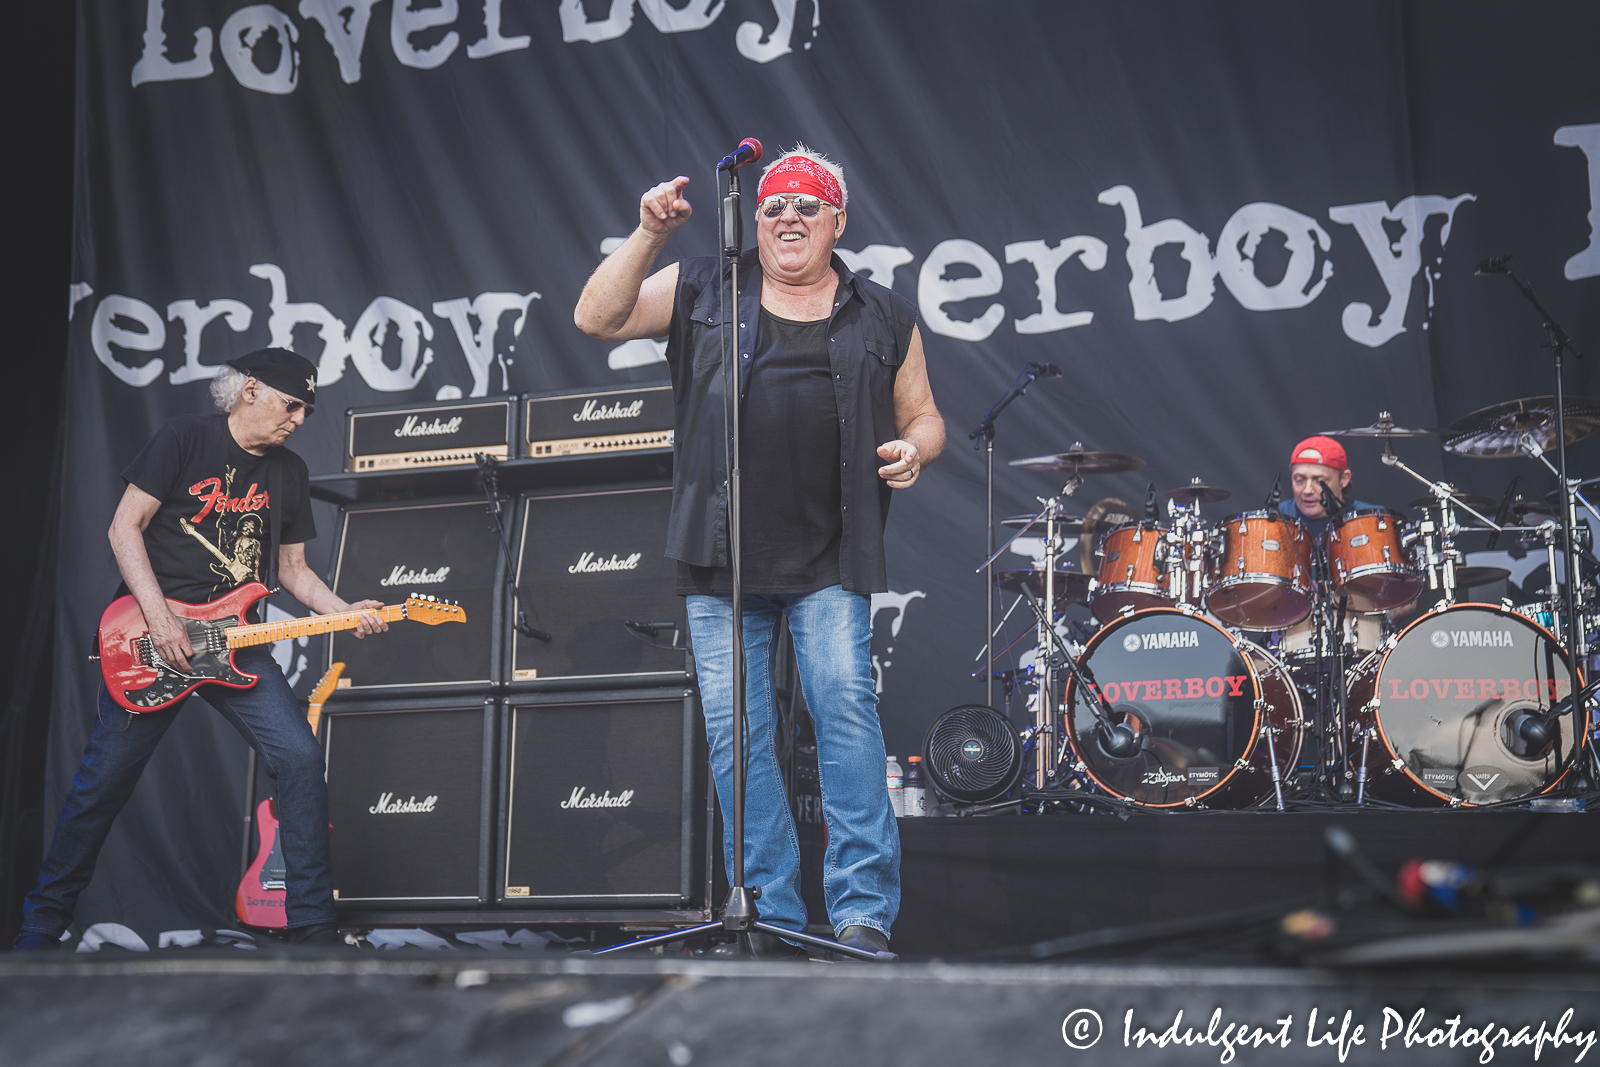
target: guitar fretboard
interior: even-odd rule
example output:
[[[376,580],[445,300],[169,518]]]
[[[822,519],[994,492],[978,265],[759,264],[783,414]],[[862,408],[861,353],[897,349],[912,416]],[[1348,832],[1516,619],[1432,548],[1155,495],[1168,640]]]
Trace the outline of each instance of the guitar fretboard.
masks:
[[[363,615],[375,614],[389,622],[396,622],[405,618],[406,604],[397,604],[378,608],[236,626],[224,631],[229,649],[256,645],[355,628]]]

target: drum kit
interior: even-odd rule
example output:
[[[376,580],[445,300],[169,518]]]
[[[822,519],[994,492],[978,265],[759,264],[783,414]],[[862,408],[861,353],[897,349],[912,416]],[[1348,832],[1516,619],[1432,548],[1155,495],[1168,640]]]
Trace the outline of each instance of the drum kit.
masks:
[[[1382,440],[1384,462],[1426,485],[1415,522],[1394,509],[1344,507],[1325,491],[1328,520],[1320,537],[1297,515],[1279,511],[1277,486],[1264,507],[1208,523],[1199,510],[1232,494],[1198,479],[1168,491],[1162,516],[1151,484],[1142,516],[1123,515],[1105,530],[1069,510],[1068,501],[1088,477],[1140,469],[1145,461],[1132,455],[1083,449],[1013,461],[1013,467],[1068,475],[1065,485],[1035,513],[1001,521],[1017,533],[986,560],[983,571],[1024,534],[1042,539],[1038,568],[990,572],[997,587],[1017,595],[997,628],[991,621],[980,668],[1027,693],[1032,722],[1024,733],[1031,789],[1040,797],[1096,796],[1150,809],[1284,807],[1298,797],[1321,802],[1453,807],[1519,801],[1595,779],[1583,753],[1593,749],[1583,674],[1600,631],[1600,601],[1583,565],[1570,590],[1556,580],[1580,506],[1600,520],[1584,495],[1589,483],[1571,482],[1550,501],[1473,497],[1416,472],[1393,451],[1396,439],[1433,436],[1456,455],[1546,459],[1561,427],[1568,443],[1600,429],[1600,405],[1582,400],[1542,397],[1487,407],[1442,430],[1402,428],[1385,412],[1370,426],[1324,432],[1329,436]],[[1467,566],[1462,545],[1479,533],[1542,548],[1549,568],[1549,587],[1530,605],[1465,603],[1465,591],[1510,575],[1506,569]],[[995,673],[995,636],[1023,603],[1031,612],[1039,649],[1030,667]],[[1073,604],[1086,606],[1099,630],[1066,626],[1062,614]],[[1065,553],[1073,536],[1085,539],[1082,571]],[[1575,555],[1600,573],[1585,541],[1574,540]]]

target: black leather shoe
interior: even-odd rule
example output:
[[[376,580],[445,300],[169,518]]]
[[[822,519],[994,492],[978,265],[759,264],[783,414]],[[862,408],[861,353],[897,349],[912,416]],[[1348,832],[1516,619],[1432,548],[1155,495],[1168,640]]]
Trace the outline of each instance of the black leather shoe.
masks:
[[[892,959],[895,955],[889,952],[889,940],[883,933],[875,928],[863,925],[853,925],[845,928],[841,933],[838,939],[841,944],[875,953],[886,954]],[[839,954],[841,960],[855,961],[855,957]]]
[[[809,954],[805,947],[791,944],[777,935],[757,930],[749,934],[752,958],[762,961],[807,959]]]
[[[44,934],[23,933],[18,935],[15,939],[12,947],[13,951],[57,951],[61,945],[59,938]]]
[[[339,931],[336,923],[320,923],[292,929],[286,932],[285,938],[290,944],[305,945],[330,946],[336,945],[343,946],[347,944]]]

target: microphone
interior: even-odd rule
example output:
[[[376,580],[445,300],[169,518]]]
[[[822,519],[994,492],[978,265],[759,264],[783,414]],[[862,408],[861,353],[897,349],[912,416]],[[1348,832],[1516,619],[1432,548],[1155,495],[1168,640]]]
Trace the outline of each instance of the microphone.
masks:
[[[1507,263],[1513,258],[1510,254],[1488,257],[1479,262],[1473,274],[1481,276],[1496,273],[1504,273],[1508,271]]]
[[[1124,758],[1132,754],[1138,745],[1139,737],[1126,723],[1112,724],[1102,721],[1097,724],[1096,739],[1106,754],[1114,758]]]
[[[634,633],[652,637],[658,636],[662,630],[671,630],[676,631],[677,627],[673,621],[656,621],[652,622],[626,621],[622,624],[629,630]]]
[[[720,161],[717,166],[718,171],[735,171],[744,164],[758,162],[763,156],[763,147],[760,141],[754,138],[746,138],[739,143],[735,150]]]
[[[1062,372],[1056,365],[1049,363],[1030,362],[1030,365],[1035,369],[1037,377],[1054,378],[1062,378]]]
[[[1521,476],[1514,476],[1504,491],[1493,522],[1497,525],[1504,525],[1509,517],[1514,496]],[[1486,546],[1487,550],[1493,551],[1497,547],[1500,531],[1493,531],[1488,539]]]
[[[1144,520],[1153,522],[1157,519],[1159,514],[1156,503],[1156,491],[1154,482],[1149,482],[1147,489],[1147,494],[1144,511]]]
[[[1276,478],[1271,491],[1264,505],[1266,510],[1272,511],[1277,509],[1281,500],[1281,472]]]
[[[1342,518],[1345,506],[1330,491],[1325,481],[1319,481],[1321,488],[1321,498],[1320,502],[1326,516],[1336,521]]]

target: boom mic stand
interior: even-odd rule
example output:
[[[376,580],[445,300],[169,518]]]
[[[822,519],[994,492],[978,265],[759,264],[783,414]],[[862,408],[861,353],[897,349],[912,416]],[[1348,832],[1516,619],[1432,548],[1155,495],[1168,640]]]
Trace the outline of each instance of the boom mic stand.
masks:
[[[1552,351],[1555,387],[1556,445],[1561,496],[1561,526],[1566,567],[1565,597],[1566,613],[1566,637],[1575,688],[1578,680],[1577,663],[1583,651],[1583,632],[1577,612],[1577,588],[1581,575],[1581,561],[1574,532],[1575,518],[1574,488],[1569,480],[1568,473],[1563,384],[1564,353],[1570,351],[1574,358],[1582,359],[1582,354],[1565,330],[1542,305],[1529,284],[1515,274],[1509,266],[1510,255],[1489,258],[1480,263],[1475,274],[1504,274],[1540,315],[1548,340],[1541,345]],[[1600,780],[1600,753],[1596,753],[1591,717],[1586,699],[1577,710],[1585,733],[1585,750],[1590,758],[1590,782]]]
[[[731,587],[732,717],[733,869],[722,919],[608,947],[595,955],[662,945],[718,930],[734,934],[744,955],[753,956],[748,935],[758,931],[863,961],[893,961],[896,954],[868,950],[761,921],[756,903],[760,890],[745,885],[744,857],[746,769],[746,667],[743,631],[740,469],[740,408],[742,400],[743,377],[736,339],[738,300],[738,267],[743,241],[739,162],[717,167],[719,190],[721,171],[728,170],[728,193],[719,199],[719,278],[727,279],[719,289],[721,320],[719,324],[723,377],[728,481],[727,516]]]
[[[486,498],[486,512],[491,516],[491,524],[497,535],[497,549],[501,556],[503,569],[503,581],[515,611],[514,628],[524,636],[547,643],[553,640],[552,634],[532,627],[527,621],[515,579],[515,568],[509,542],[509,536],[504,524],[502,503],[498,488],[498,459],[483,452],[475,456],[479,471],[480,483]]]
[[[984,648],[985,704],[993,708],[994,672],[993,668],[994,610],[995,593],[993,577],[993,562],[997,554],[994,542],[994,504],[993,500],[995,419],[1012,401],[1025,394],[1029,386],[1039,377],[1048,373],[1048,366],[1029,360],[1005,393],[982,417],[978,426],[969,435],[969,440],[981,439],[986,461],[986,562],[984,567],[986,594],[986,636]],[[1060,377],[1057,370],[1051,377]]]

